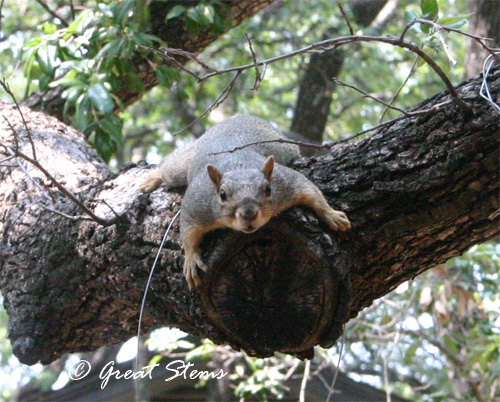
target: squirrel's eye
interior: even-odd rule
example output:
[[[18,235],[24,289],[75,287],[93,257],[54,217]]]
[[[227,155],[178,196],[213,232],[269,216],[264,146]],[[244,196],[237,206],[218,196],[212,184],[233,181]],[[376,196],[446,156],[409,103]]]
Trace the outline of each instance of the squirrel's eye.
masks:
[[[221,201],[225,202],[226,200],[227,202],[227,195],[225,190],[223,189],[221,189],[219,194],[220,196]]]
[[[265,189],[265,195],[268,197],[272,196],[271,195],[271,186],[268,184]]]

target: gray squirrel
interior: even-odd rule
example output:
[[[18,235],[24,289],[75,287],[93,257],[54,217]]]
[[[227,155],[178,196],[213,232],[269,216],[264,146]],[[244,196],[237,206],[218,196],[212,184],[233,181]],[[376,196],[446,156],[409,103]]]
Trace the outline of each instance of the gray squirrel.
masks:
[[[185,253],[184,274],[191,290],[200,285],[201,281],[196,266],[207,272],[208,268],[201,258],[200,243],[206,233],[219,228],[228,228],[246,233],[253,233],[285,209],[295,206],[304,206],[312,208],[319,218],[333,229],[344,231],[350,229],[350,222],[345,214],[330,207],[318,187],[300,173],[285,166],[300,157],[298,146],[286,143],[264,142],[284,138],[279,132],[266,122],[256,117],[239,115],[214,126],[197,140],[184,147],[177,149],[162,160],[158,169],[149,175],[139,188],[142,193],[153,192],[163,181],[170,187],[188,186],[182,201],[180,226],[181,240]]]

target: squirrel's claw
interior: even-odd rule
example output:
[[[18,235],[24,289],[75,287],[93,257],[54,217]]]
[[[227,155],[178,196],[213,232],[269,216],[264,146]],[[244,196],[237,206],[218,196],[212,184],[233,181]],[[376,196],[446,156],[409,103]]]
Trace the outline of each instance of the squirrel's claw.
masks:
[[[335,230],[346,231],[350,229],[351,225],[349,220],[344,212],[338,211],[331,209],[331,211],[328,211],[325,215],[328,224],[331,228]]]
[[[205,272],[207,273],[208,267],[202,260],[200,254],[194,254],[185,260],[183,271],[185,277],[188,283],[189,288],[191,291],[199,287],[202,283],[197,271],[197,266]]]

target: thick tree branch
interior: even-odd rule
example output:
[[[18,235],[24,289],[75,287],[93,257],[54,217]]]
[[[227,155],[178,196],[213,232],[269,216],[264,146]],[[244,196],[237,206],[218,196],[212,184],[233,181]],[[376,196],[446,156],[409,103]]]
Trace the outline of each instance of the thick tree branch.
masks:
[[[367,139],[336,147],[323,157],[299,160],[293,166],[316,182],[332,205],[347,212],[353,224],[352,232],[344,235],[332,232],[318,223],[314,215],[299,209],[288,211],[254,234],[245,235],[230,231],[213,232],[203,247],[206,260],[213,264],[201,293],[190,293],[182,275],[183,256],[176,226],[164,249],[149,293],[143,325],[147,329],[162,325],[176,326],[194,335],[209,337],[217,342],[229,342],[254,354],[267,355],[278,348],[305,357],[311,344],[330,345],[339,334],[339,325],[403,282],[434,266],[499,233],[499,117],[488,103],[477,94],[482,81],[478,77],[458,87],[458,94],[471,104],[471,114],[466,114],[452,103],[433,114],[412,117],[383,128]],[[0,282],[9,318],[9,334],[15,355],[24,363],[49,362],[67,352],[91,350],[129,338],[136,332],[139,305],[150,268],[165,228],[179,208],[181,194],[160,189],[149,195],[138,194],[137,185],[148,172],[141,166],[135,166],[112,176],[79,134],[54,120],[24,109],[40,162],[48,171],[83,199],[104,199],[126,222],[102,228],[94,222],[69,220],[60,215],[42,214],[43,197],[23,173],[12,167],[0,167]],[[317,290],[318,281],[306,271],[289,271],[286,264],[302,260],[301,241],[312,244],[306,254],[309,269],[324,276],[325,284],[316,294],[334,306],[333,310],[324,309],[320,319],[322,332],[308,338],[304,350],[301,337],[281,345],[278,338],[270,340],[257,331],[251,342],[241,333],[227,333],[231,323],[206,303],[225,300],[226,295],[209,291],[229,289],[238,301],[237,316],[245,316],[255,305],[245,301],[246,293],[268,288],[269,284],[297,284],[293,292],[284,296],[300,314],[288,317],[294,328],[308,327],[309,321],[295,323],[310,304],[293,304],[294,299],[307,301],[308,285]],[[284,263],[278,277],[262,279],[256,289],[247,288],[251,281],[243,271],[226,269],[223,261],[242,263],[237,249],[247,247],[246,255],[258,264],[267,260]],[[49,186],[58,210],[71,216],[76,214],[77,208]],[[497,100],[500,95],[500,70],[497,66],[489,78],[491,92]],[[2,111],[17,130],[24,130],[15,108],[3,106]],[[450,101],[450,95],[443,93],[421,103],[413,111]],[[98,216],[111,219],[114,215],[103,202],[90,205]],[[7,126],[1,125],[0,141],[5,143],[12,134]],[[29,143],[20,143],[20,150],[29,149]]]

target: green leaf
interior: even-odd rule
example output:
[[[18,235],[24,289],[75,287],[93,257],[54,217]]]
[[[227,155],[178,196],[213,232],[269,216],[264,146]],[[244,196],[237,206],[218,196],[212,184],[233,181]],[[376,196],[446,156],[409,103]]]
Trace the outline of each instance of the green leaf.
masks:
[[[85,86],[89,84],[86,81],[82,80],[81,76],[77,77],[77,73],[78,74],[76,70],[72,70],[65,75],[65,76],[58,80],[54,81],[50,84],[50,87],[56,87],[59,85],[68,86],[66,87],[79,86]]]
[[[439,10],[438,3],[437,5],[437,0],[421,0],[421,9],[423,14],[427,16],[426,18],[433,20],[434,19],[438,16]]]
[[[153,356],[149,362],[148,365],[153,365],[160,362],[163,356],[160,354]]]
[[[413,21],[418,19],[419,18],[416,14],[411,11],[405,11],[404,20],[404,21],[406,25],[411,23]],[[410,29],[417,32],[421,33],[422,32],[421,25],[417,23],[416,23],[412,25]]]
[[[109,93],[101,83],[98,83],[93,85],[89,88],[88,93],[89,98],[94,105],[97,109],[100,114],[108,114],[112,112],[114,104],[112,99]]]
[[[444,337],[444,342],[445,344],[452,353],[457,354],[458,352],[458,348],[456,344],[452,339],[450,336],[446,335]]]
[[[438,23],[446,27],[450,28],[457,29],[466,24],[467,23],[467,19],[475,13],[470,13],[463,15],[455,17],[453,17],[439,18]]]
[[[128,19],[129,12],[133,9],[135,0],[125,0],[118,8],[118,12],[115,19],[114,18],[115,23],[121,26],[124,26],[124,22]]]
[[[72,35],[80,29],[80,26],[89,15],[92,11],[93,10],[89,9],[81,13],[79,17],[66,29],[66,34],[64,35],[64,39],[66,40]]]
[[[191,20],[198,26],[198,30],[199,32],[199,28],[204,28],[208,26],[210,22],[209,21],[205,15],[200,12],[201,11],[196,8],[192,9],[189,9],[187,13],[187,23],[190,19]]]
[[[101,119],[97,122],[98,126],[102,129],[102,131],[108,135],[110,141],[116,144],[121,144],[123,139],[122,134],[123,123],[119,116],[111,115],[106,118]]]
[[[82,94],[76,103],[75,113],[72,119],[71,125],[78,130],[84,132],[88,124],[88,115],[90,107],[90,103],[88,97],[84,94]]]
[[[99,11],[105,16],[103,17],[112,18],[113,18],[113,13],[110,7],[109,6],[102,3],[99,3],[98,6]]]
[[[190,18],[186,18],[186,27],[189,32],[195,37],[197,38],[200,32],[201,25],[197,23],[194,19]]]
[[[34,61],[36,57],[37,51],[38,53],[38,48],[32,48],[28,53],[28,59],[25,67],[24,74],[27,79],[27,84],[25,90],[24,96],[25,98],[28,96],[29,92],[30,84],[32,80],[33,72],[34,72],[33,67]]]
[[[81,86],[75,85],[77,86],[72,86],[63,91],[61,95],[62,98],[67,100],[67,103],[72,103],[76,101],[76,100],[80,95],[83,89],[83,86]]]
[[[107,52],[115,50],[115,54],[118,48],[119,50],[120,44],[123,40],[124,39],[116,39],[109,42],[100,49],[100,50],[94,58],[97,63]]]
[[[42,70],[45,74],[52,75],[55,69],[59,63],[57,56],[57,47],[50,45],[46,44],[41,46],[36,53],[36,58],[39,65]]]
[[[112,141],[109,135],[103,130],[96,126],[94,142],[94,145],[99,154],[105,161],[105,162],[109,162],[109,160],[113,153],[117,151],[117,146],[116,142]]]
[[[44,34],[49,35],[50,35],[56,32],[57,30],[57,26],[53,24],[46,22],[43,26],[43,30]]]
[[[141,0],[136,0],[134,8],[134,19],[137,23],[139,27],[140,31],[145,32],[149,30],[150,26],[150,16],[149,9],[148,5],[149,1]]]
[[[168,20],[180,17],[180,16],[186,12],[186,8],[184,6],[180,5],[176,5],[170,10],[165,19],[165,22],[168,22]]]
[[[25,48],[35,47],[39,45],[44,41],[42,37],[36,37],[31,41],[24,45],[24,49]]]
[[[52,75],[42,75],[44,76],[40,77],[38,81],[39,87],[41,91],[45,91],[49,88],[49,84],[52,80]]]

